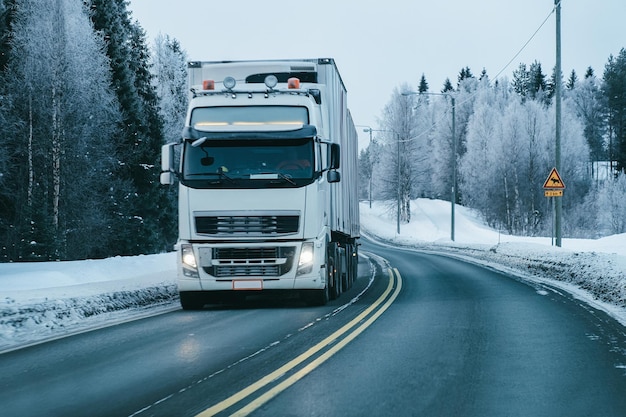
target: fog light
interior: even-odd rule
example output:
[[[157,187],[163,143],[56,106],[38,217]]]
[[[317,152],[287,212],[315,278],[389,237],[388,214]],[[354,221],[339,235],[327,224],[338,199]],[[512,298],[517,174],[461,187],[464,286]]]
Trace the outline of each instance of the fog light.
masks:
[[[223,83],[224,87],[228,90],[232,90],[235,87],[236,83],[236,79],[231,76],[227,76],[223,81]]]
[[[277,77],[274,75],[268,75],[267,77],[266,75],[264,82],[266,86],[270,89],[272,89],[277,86],[278,81]]]

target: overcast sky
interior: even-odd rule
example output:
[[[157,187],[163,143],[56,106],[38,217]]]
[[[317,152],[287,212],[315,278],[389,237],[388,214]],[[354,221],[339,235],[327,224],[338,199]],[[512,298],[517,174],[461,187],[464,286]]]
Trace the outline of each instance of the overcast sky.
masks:
[[[459,71],[467,65],[477,77],[484,67],[492,79],[503,70],[501,77],[509,77],[521,62],[529,65],[536,60],[540,62],[545,73],[550,75],[555,64],[555,27],[554,0],[379,0],[317,0],[313,1],[259,0],[130,0],[130,11],[147,33],[150,43],[159,32],[177,39],[186,51],[190,60],[227,60],[331,57],[335,59],[348,91],[348,103],[356,124],[376,128],[383,109],[395,88],[406,82],[416,88],[422,73],[426,76],[431,92],[440,92],[446,77],[455,85]],[[626,45],[626,0],[562,0],[562,70],[567,78],[573,68],[581,78],[590,65],[600,77],[610,54],[617,55]],[[513,58],[540,27],[537,34],[517,57]]]

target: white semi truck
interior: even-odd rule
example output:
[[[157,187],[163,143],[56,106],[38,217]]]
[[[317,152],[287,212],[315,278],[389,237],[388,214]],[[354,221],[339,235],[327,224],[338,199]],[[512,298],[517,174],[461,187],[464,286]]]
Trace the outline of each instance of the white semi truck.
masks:
[[[206,304],[236,301],[254,294],[297,294],[311,305],[323,305],[350,287],[357,276],[359,225],[357,190],[357,133],[347,106],[346,90],[333,59],[317,59],[214,62],[188,62],[188,75],[191,98],[181,140],[163,146],[161,184],[178,184],[179,237],[176,247],[178,254],[178,288],[183,309],[200,309]]]

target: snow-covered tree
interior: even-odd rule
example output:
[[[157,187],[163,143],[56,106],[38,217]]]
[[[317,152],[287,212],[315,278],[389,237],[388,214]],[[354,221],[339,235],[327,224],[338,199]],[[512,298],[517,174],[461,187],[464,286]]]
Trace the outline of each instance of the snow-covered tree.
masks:
[[[496,152],[502,148],[494,145],[501,141],[502,131],[501,120],[508,102],[508,89],[502,87],[490,88],[485,80],[477,92],[473,114],[468,121],[466,143],[466,153],[460,160],[458,165],[459,179],[459,188],[464,197],[464,204],[479,210],[490,224],[499,225],[498,209],[494,206],[494,200],[501,194],[502,184],[497,166],[502,156]]]
[[[154,49],[152,57],[152,71],[154,75],[153,82],[159,99],[160,107],[159,112],[163,121],[163,135],[166,142],[175,140],[180,137],[184,123],[188,101],[187,82],[186,54],[177,40],[159,33],[154,42]]]
[[[607,160],[607,156],[605,138],[606,133],[605,112],[604,100],[601,93],[600,87],[600,83],[594,75],[590,75],[581,81],[576,82],[573,88],[567,92],[566,98],[571,101],[576,114],[584,127],[584,135],[590,150],[590,166],[592,171],[592,175],[597,179],[599,173],[597,168],[598,162]]]
[[[617,57],[611,55],[605,67],[602,90],[607,100],[608,123],[610,131],[610,138],[611,142],[609,148],[611,160],[616,162],[616,170],[626,172],[626,48],[623,48],[620,52]]]
[[[385,106],[381,126],[382,137],[385,142],[384,151],[380,161],[378,172],[383,185],[380,191],[381,197],[389,202],[390,208],[398,209],[398,199],[399,201],[400,221],[406,223],[410,221],[410,201],[418,192],[418,172],[414,167],[423,160],[417,151],[419,143],[414,137],[415,131],[415,122],[413,111],[416,101],[414,95],[402,95],[401,92],[410,91],[410,87],[405,84],[400,89],[396,88],[389,103]]]
[[[596,214],[598,218],[598,225],[601,230],[605,230],[607,234],[617,234],[626,233],[626,206],[623,201],[626,201],[626,174],[619,172],[615,178],[605,182],[601,185],[597,197],[598,204]]]
[[[143,30],[137,22],[132,22],[127,8],[128,0],[89,0],[94,26],[107,42],[107,51],[113,75],[112,88],[116,94],[122,110],[123,119],[119,126],[121,133],[118,138],[117,147],[119,159],[118,169],[114,173],[115,178],[131,185],[131,191],[117,194],[115,198],[118,205],[116,220],[111,226],[119,240],[109,249],[125,255],[157,252],[169,249],[175,240],[176,230],[176,220],[170,209],[170,191],[158,183],[160,150],[163,141],[162,122],[159,112],[159,101],[152,80],[153,76],[150,71],[150,55]]]
[[[6,241],[4,259],[73,259],[96,255],[109,236],[105,233],[109,217],[107,196],[111,187],[110,173],[114,165],[114,149],[111,142],[119,115],[116,101],[108,89],[110,75],[101,40],[95,34],[81,0],[58,0],[51,5],[45,0],[16,0],[12,40],[4,78],[5,98],[12,104],[6,114],[2,135],[11,151],[10,170],[2,203],[4,223],[3,230]],[[96,233],[101,236],[98,242],[91,237]]]

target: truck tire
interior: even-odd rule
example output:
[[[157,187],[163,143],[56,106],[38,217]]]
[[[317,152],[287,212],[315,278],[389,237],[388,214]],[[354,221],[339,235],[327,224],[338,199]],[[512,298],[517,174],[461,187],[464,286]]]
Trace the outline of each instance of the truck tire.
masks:
[[[180,302],[183,310],[199,310],[203,308],[205,303],[201,293],[193,292],[180,292],[179,294],[180,298]]]
[[[335,257],[329,257],[327,263],[328,275],[330,286],[329,288],[330,290],[329,296],[330,300],[335,300],[340,296],[341,292],[341,278],[337,272],[338,272],[336,264]]]
[[[307,304],[311,306],[323,306],[327,304],[330,298],[330,283],[328,269],[328,261],[326,264],[326,270],[325,274],[326,278],[325,288],[318,290],[306,290],[304,293],[304,298]]]

